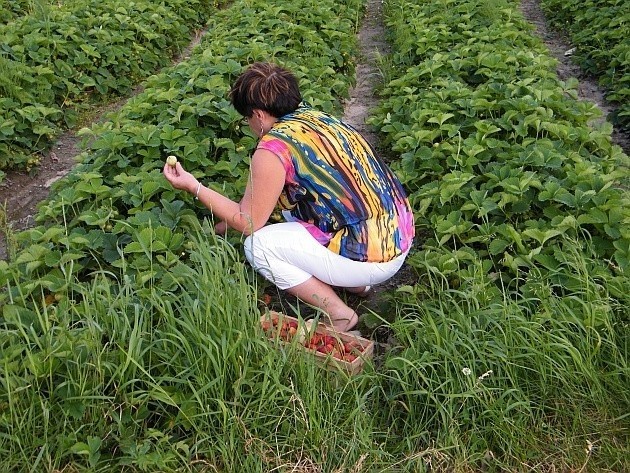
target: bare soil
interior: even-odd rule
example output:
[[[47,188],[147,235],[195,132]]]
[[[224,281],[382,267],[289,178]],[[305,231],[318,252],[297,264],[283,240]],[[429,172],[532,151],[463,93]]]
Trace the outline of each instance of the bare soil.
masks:
[[[48,197],[51,184],[65,175],[72,169],[80,152],[76,130],[71,130],[61,136],[50,152],[43,156],[41,163],[32,173],[10,172],[0,186],[0,204],[6,208],[8,222],[15,232],[33,226],[37,204]],[[359,130],[374,147],[378,149],[378,137],[366,124],[366,119],[378,100],[375,91],[381,78],[378,66],[378,58],[389,53],[382,17],[382,3],[378,0],[369,0],[359,33],[360,53],[356,75],[357,81],[345,106],[344,120]],[[613,108],[605,99],[603,91],[599,88],[595,79],[584,75],[565,53],[572,47],[560,34],[548,28],[538,0],[522,0],[521,7],[525,18],[535,26],[536,32],[548,47],[552,55],[558,59],[558,75],[562,80],[573,76],[579,80],[579,94],[581,99],[593,101],[603,112],[605,117]],[[415,276],[411,269],[404,266],[396,276],[386,283],[379,286],[366,298],[348,295],[347,300],[360,314],[373,310],[388,319],[389,307],[386,294],[396,288],[414,282]],[[299,308],[299,303],[284,294],[268,289],[272,308],[292,313],[292,308]],[[612,139],[623,148],[626,153],[630,153],[630,134],[616,131]],[[126,99],[103,106],[96,121],[125,104]],[[199,42],[204,32],[198,32],[188,48],[175,60],[183,60],[189,55],[191,48]],[[0,233],[0,258],[7,259],[5,236]],[[382,333],[383,342],[387,341],[388,333]]]
[[[13,233],[34,226],[38,204],[49,197],[51,184],[63,177],[77,164],[77,160],[82,150],[80,146],[82,139],[77,135],[78,129],[72,129],[63,133],[49,151],[42,156],[40,164],[29,172],[19,171],[9,171],[0,185],[0,208],[5,210],[7,223]],[[117,111],[128,101],[130,97],[124,97],[95,107],[90,114],[94,118],[93,122],[99,122],[106,119],[109,113]],[[188,46],[184,49],[173,59],[173,63],[177,63],[188,58],[193,48],[198,45],[206,30],[197,30]],[[10,253],[5,232],[0,228],[0,259],[7,259]],[[139,86],[130,94],[131,97],[141,92],[143,87]],[[82,126],[89,126],[88,122]],[[0,226],[3,221],[0,217]]]
[[[553,57],[558,60],[557,75],[562,80],[573,78],[578,79],[578,95],[580,99],[592,102],[602,111],[602,122],[616,107],[606,100],[604,90],[599,87],[597,79],[587,74],[577,65],[572,61],[570,51],[573,46],[563,33],[549,28],[543,11],[540,6],[540,0],[521,0],[521,10],[525,19],[535,27],[536,34],[541,38]],[[625,154],[630,154],[630,132],[614,129],[611,137],[613,142],[621,147]]]

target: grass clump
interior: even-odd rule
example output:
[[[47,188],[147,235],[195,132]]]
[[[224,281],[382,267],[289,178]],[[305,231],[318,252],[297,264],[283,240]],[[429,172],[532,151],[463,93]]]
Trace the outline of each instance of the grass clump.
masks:
[[[387,404],[389,408],[380,410],[381,422],[391,426],[387,438],[392,448],[403,449],[407,455],[432,449],[437,460],[446,469],[546,470],[553,467],[565,470],[576,470],[588,462],[589,468],[623,471],[630,466],[622,445],[627,444],[629,395],[626,387],[629,381],[628,352],[628,309],[607,291],[607,284],[582,269],[592,264],[577,251],[569,252],[570,241],[565,255],[574,257],[571,262],[573,287],[570,292],[557,284],[559,275],[540,275],[538,296],[524,299],[520,295],[498,291],[490,276],[480,272],[462,279],[458,289],[450,289],[442,275],[427,273],[423,285],[399,295],[399,318],[390,326],[399,344],[384,360],[377,404]],[[423,462],[431,461],[431,454],[423,455]],[[537,278],[531,273],[529,283]]]
[[[374,364],[369,363],[360,375],[351,377],[319,368],[295,346],[274,346],[259,329],[256,278],[230,243],[217,237],[208,225],[191,236],[188,267],[174,267],[178,288],[168,291],[155,284],[138,285],[127,275],[118,280],[105,271],[83,284],[68,273],[67,290],[55,295],[30,293],[30,305],[21,303],[10,286],[8,292],[15,299],[3,307],[0,335],[0,352],[3,369],[0,379],[0,471],[317,471],[524,471],[556,469],[626,470],[629,466],[625,449],[628,439],[628,313],[611,297],[602,281],[576,270],[573,291],[567,296],[548,275],[541,275],[539,296],[525,300],[497,289],[494,281],[482,271],[463,277],[458,289],[446,288],[444,275],[429,272],[419,284],[393,295],[396,320],[388,326],[395,341]],[[572,269],[590,265],[576,251]]]
[[[167,291],[151,284],[140,285],[126,275],[119,281],[103,271],[85,284],[68,276],[67,290],[56,294],[31,294],[25,304],[16,298],[4,306],[0,334],[0,351],[3,368],[0,384],[0,456],[4,459],[0,471],[264,471],[285,465],[333,465],[357,462],[370,447],[369,418],[361,410],[364,403],[362,381],[338,378],[306,362],[295,349],[276,350],[259,329],[255,279],[239,258],[236,249],[207,228],[193,237],[189,255],[192,265],[176,267],[178,289]],[[16,295],[9,283],[8,293]]]

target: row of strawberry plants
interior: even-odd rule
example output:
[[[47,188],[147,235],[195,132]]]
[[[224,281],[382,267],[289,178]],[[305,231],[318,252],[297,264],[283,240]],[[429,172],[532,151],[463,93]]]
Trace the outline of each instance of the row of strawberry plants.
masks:
[[[16,18],[18,18],[29,13],[34,6],[32,0],[3,0],[2,4],[0,4],[0,24],[4,24]]]
[[[54,0],[3,0],[0,6],[0,25],[4,25],[16,19],[33,14],[45,14],[52,9],[59,9],[63,8],[67,9],[69,5],[82,0],[72,0],[68,1]]]
[[[600,84],[608,90],[607,99],[616,103],[618,107],[611,117],[612,121],[630,131],[630,7],[626,0],[542,0],[541,5],[549,21],[568,35],[576,49],[573,58],[585,71],[600,78]]]
[[[340,110],[340,97],[346,96],[353,79],[354,66],[351,57],[356,41],[354,28],[359,2],[314,2],[302,0],[287,4],[281,1],[250,0],[236,3],[228,10],[217,12],[209,22],[209,32],[188,60],[151,77],[144,85],[144,90],[104,123],[82,130],[91,142],[91,148],[83,156],[83,163],[53,188],[52,197],[41,206],[37,220],[44,223],[19,235],[24,247],[11,266],[12,278],[20,283],[4,296],[22,298],[42,290],[52,293],[64,291],[68,276],[83,278],[93,271],[105,268],[137,281],[139,285],[150,280],[168,290],[177,284],[178,268],[186,264],[186,232],[192,221],[207,214],[190,197],[172,189],[160,173],[166,154],[176,154],[187,169],[204,179],[205,183],[235,198],[244,190],[250,154],[257,140],[226,99],[230,84],[248,63],[258,60],[277,59],[295,72],[299,79],[305,100],[325,110]]]
[[[206,214],[190,196],[172,190],[160,172],[167,154],[175,153],[188,169],[234,197],[241,193],[255,139],[225,97],[234,78],[252,61],[276,59],[297,72],[306,100],[328,110],[340,110],[339,96],[346,96],[353,77],[352,55],[356,40],[354,28],[360,2],[317,1],[244,0],[212,17],[208,34],[187,60],[150,78],[136,97],[102,124],[85,131],[92,144],[77,169],[53,187],[52,197],[41,208],[38,218],[46,223],[17,235],[24,247],[9,264],[0,261],[0,285],[7,288],[0,295],[0,354],[7,381],[0,397],[7,410],[21,415],[26,410],[37,419],[43,410],[60,422],[38,424],[22,442],[14,416],[0,416],[0,456],[12,460],[11,470],[24,471],[40,461],[53,469],[86,464],[85,468],[110,470],[132,468],[168,470],[142,440],[161,432],[187,451],[178,453],[185,468],[199,460],[198,452],[214,451],[205,439],[223,435],[213,413],[201,410],[213,403],[206,379],[190,378],[190,360],[205,360],[199,368],[205,377],[215,375],[230,392],[238,384],[257,383],[255,374],[243,371],[238,359],[260,356],[258,350],[267,346],[251,335],[256,325],[250,322],[255,299],[248,294],[252,289],[234,246],[197,236],[198,219]],[[160,348],[162,344],[192,347],[191,359]],[[200,324],[183,328],[182,311],[193,313]],[[209,426],[202,435],[194,419],[208,418]],[[211,265],[216,272],[198,278],[196,270]],[[168,300],[173,304],[173,317],[166,315],[161,304]],[[105,308],[106,314],[96,314],[88,307],[92,303]],[[218,393],[216,399],[234,399],[230,393]],[[162,394],[174,390],[175,402]],[[13,396],[26,389],[31,397]],[[188,330],[204,339],[189,339]],[[215,350],[215,344],[228,350],[230,354]],[[233,338],[247,346],[238,350]],[[236,255],[225,257],[228,245]],[[174,332],[183,337],[175,343]]]
[[[190,41],[191,29],[201,27],[216,5],[216,1],[200,0],[191,1],[173,0],[157,3],[145,0],[101,2],[96,0],[81,0],[59,7],[55,6],[40,12],[23,16],[0,28],[0,71],[0,169],[25,166],[33,160],[32,154],[46,150],[62,128],[75,125],[78,111],[107,96],[127,94],[138,81],[168,64],[172,55]]]
[[[577,100],[573,84],[559,82],[555,73],[555,64],[511,1],[504,1],[497,9],[480,0],[454,0],[409,2],[405,0],[386,1],[387,22],[394,48],[392,79],[382,90],[384,101],[371,121],[383,133],[385,142],[401,159],[397,168],[410,195],[423,236],[422,249],[408,260],[422,270],[436,268],[456,285],[480,270],[503,287],[516,289],[529,298],[546,287],[536,275],[554,275],[560,287],[571,287],[573,275],[562,250],[567,238],[589,243],[600,258],[591,272],[608,276],[612,291],[619,297],[627,297],[627,275],[630,270],[630,198],[618,185],[619,179],[628,177],[628,157],[610,141],[610,124],[594,130],[587,123],[600,112],[591,104]]]

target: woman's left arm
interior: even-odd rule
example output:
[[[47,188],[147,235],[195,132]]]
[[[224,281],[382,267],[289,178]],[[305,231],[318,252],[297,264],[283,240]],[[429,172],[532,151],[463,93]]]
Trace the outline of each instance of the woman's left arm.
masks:
[[[191,193],[219,219],[226,222],[228,226],[246,235],[252,233],[265,225],[274,209],[284,185],[286,174],[284,167],[277,156],[266,150],[259,149],[253,154],[250,167],[250,173],[244,195],[240,202],[236,202],[211,189],[204,186],[191,174],[184,170],[179,162],[175,167],[165,165],[163,172],[168,181],[176,188]]]

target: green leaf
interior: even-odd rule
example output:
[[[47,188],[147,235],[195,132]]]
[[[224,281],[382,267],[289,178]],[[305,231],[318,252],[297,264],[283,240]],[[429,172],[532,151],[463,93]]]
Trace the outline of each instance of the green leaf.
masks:
[[[511,243],[505,240],[501,239],[496,239],[492,240],[489,246],[489,251],[491,255],[497,255],[503,253],[505,250],[510,244]]]
[[[542,230],[537,228],[530,228],[523,231],[522,233],[527,236],[534,239],[540,243],[541,245],[551,238],[563,234],[564,232],[563,230],[553,229]]]
[[[432,117],[427,120],[428,123],[435,123],[441,125],[451,118],[455,116],[454,114],[450,113],[439,113]]]
[[[43,265],[45,257],[50,253],[51,249],[42,245],[32,245],[17,256],[16,261],[17,264],[26,264],[26,273],[29,274],[39,267]]]
[[[595,207],[590,209],[585,213],[578,216],[577,221],[580,225],[587,224],[604,224],[608,222],[608,217],[606,213],[600,209]]]
[[[565,189],[559,189],[557,193],[553,196],[553,200],[557,202],[563,203],[569,207],[574,208],[576,205],[576,198],[570,192]]]
[[[179,129],[175,129],[173,125],[164,125],[160,134],[160,138],[165,142],[172,142],[181,137],[185,135],[184,131]]]
[[[234,141],[228,138],[215,138],[213,142],[214,142],[214,146],[218,149],[223,148],[233,151],[235,151],[235,146]]]
[[[456,171],[444,175],[440,184],[440,202],[444,204],[450,201],[467,182],[474,178],[473,174],[460,171]]]
[[[614,257],[621,270],[626,274],[630,269],[630,239],[621,239],[614,242],[613,244],[616,249],[614,253]]]

